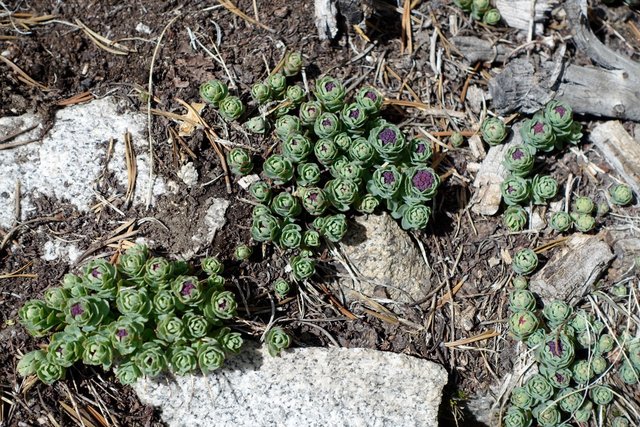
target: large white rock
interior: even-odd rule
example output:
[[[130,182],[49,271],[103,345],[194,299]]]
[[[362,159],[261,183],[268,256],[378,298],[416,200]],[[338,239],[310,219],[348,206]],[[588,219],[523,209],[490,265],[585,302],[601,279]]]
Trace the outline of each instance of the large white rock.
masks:
[[[378,215],[356,216],[355,224],[351,226],[340,246],[350,267],[355,270],[356,281],[345,278],[339,282],[342,287],[355,290],[367,296],[372,297],[376,286],[384,287],[392,300],[404,303],[410,303],[420,300],[426,296],[431,289],[431,272],[420,251],[407,232],[401,229],[397,222],[387,214]]]
[[[137,173],[134,203],[146,202],[149,177],[148,144],[146,134],[146,115],[130,111],[113,97],[107,97],[87,103],[63,108],[55,114],[53,126],[41,141],[0,151],[0,227],[9,228],[15,220],[15,196],[16,180],[21,183],[21,217],[17,220],[23,220],[33,215],[35,210],[33,203],[34,196],[42,195],[71,203],[81,212],[87,211],[96,200],[94,189],[96,183],[105,169],[113,175],[123,194],[127,186],[127,172],[124,153],[124,133],[130,131],[136,155]],[[43,128],[37,116],[28,114],[23,116],[0,118],[0,135],[6,135],[35,125],[39,128],[9,141],[20,142],[38,138]],[[163,194],[165,185],[161,178],[156,178],[153,189],[154,195]],[[105,163],[109,142],[112,137],[115,141],[113,152],[107,165]],[[108,198],[116,189],[110,188],[111,193],[102,195]]]
[[[326,427],[331,426],[407,426],[438,427],[438,410],[447,376],[446,369],[435,363],[405,355],[366,349],[326,348],[299,348],[283,352],[280,357],[271,357],[263,350],[250,347],[241,354],[227,361],[225,367],[208,376],[190,376],[139,381],[134,387],[142,402],[161,407],[163,420],[171,427],[224,426]]]

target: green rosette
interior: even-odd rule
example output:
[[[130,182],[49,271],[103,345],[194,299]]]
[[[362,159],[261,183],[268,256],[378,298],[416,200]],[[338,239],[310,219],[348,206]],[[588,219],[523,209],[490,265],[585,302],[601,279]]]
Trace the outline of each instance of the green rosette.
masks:
[[[210,338],[205,338],[193,344],[193,346],[196,350],[196,354],[198,365],[203,374],[205,375],[218,369],[223,365],[225,358],[224,350],[220,345],[217,340]]]
[[[62,287],[68,291],[71,297],[76,297],[87,296],[88,290],[84,284],[84,278],[80,276],[73,274],[66,274],[63,278],[62,283]]]
[[[503,215],[503,224],[509,231],[514,232],[518,232],[524,230],[528,221],[528,214],[526,210],[520,206],[516,205],[511,205],[513,206],[508,206]]]
[[[410,162],[414,165],[422,165],[429,161],[432,157],[433,151],[431,144],[426,140],[422,138],[414,138],[409,142],[410,152]]]
[[[640,340],[635,339],[628,344],[627,354],[630,360],[636,369],[640,369]]]
[[[532,196],[534,204],[542,205],[546,205],[549,200],[553,199],[556,195],[558,191],[558,184],[556,180],[550,176],[542,175],[536,175],[533,179],[531,184],[532,192]]]
[[[115,266],[104,260],[98,259],[88,263],[84,270],[85,277],[84,286],[94,292],[96,296],[104,298],[112,298],[116,295],[117,275],[117,270]]]
[[[295,249],[301,246],[302,240],[302,229],[299,225],[295,224],[287,224],[282,228],[279,239],[279,243],[282,248],[289,249]]]
[[[573,362],[575,355],[575,351],[573,341],[566,334],[560,333],[552,333],[546,337],[544,345],[542,345],[537,349],[536,356],[537,360],[544,365],[551,368],[556,369],[566,368]]]
[[[596,206],[594,202],[591,198],[584,196],[579,196],[574,201],[573,208],[573,212],[579,214],[591,214],[594,210]]]
[[[270,214],[264,214],[253,218],[252,225],[250,231],[252,239],[258,242],[262,242],[275,241],[280,231],[281,220]]]
[[[298,198],[290,193],[286,192],[281,192],[274,196],[271,205],[272,210],[277,214],[284,218],[294,218],[298,216],[302,211],[302,207],[300,202]]]
[[[374,128],[370,131],[368,140],[380,157],[387,162],[395,162],[403,156],[406,150],[406,141],[404,136],[398,127],[389,123],[384,124],[384,125]]]
[[[252,184],[249,188],[250,194],[260,203],[268,203],[271,199],[271,188],[266,182],[262,181],[257,181]]]
[[[613,394],[612,390],[608,387],[603,385],[596,385],[591,387],[589,391],[589,395],[593,403],[597,405],[608,405],[613,399]]]
[[[36,374],[37,369],[39,365],[47,359],[47,353],[42,350],[35,350],[27,353],[19,359],[16,369],[18,373],[21,377],[25,377]]]
[[[204,316],[215,323],[218,320],[228,320],[234,317],[237,312],[237,303],[234,294],[229,291],[213,291],[208,301],[204,308]]]
[[[253,250],[251,246],[243,244],[238,244],[240,245],[237,245],[234,251],[234,255],[235,259],[239,261],[243,261],[248,259],[252,256]]]
[[[179,302],[187,306],[193,307],[198,305],[203,301],[204,295],[204,290],[202,285],[196,276],[178,276],[171,282],[171,289]]]
[[[172,290],[165,289],[164,290],[160,290],[154,294],[152,301],[152,309],[156,315],[171,314],[175,311],[176,299]]]
[[[160,343],[156,341],[150,341],[144,343],[138,352],[132,357],[132,361],[142,374],[151,377],[157,376],[167,368],[167,359],[165,355],[166,351]]]
[[[327,196],[323,190],[319,188],[315,187],[303,187],[299,189],[300,199],[302,203],[302,207],[310,214],[315,216],[320,215],[324,213],[327,207],[328,203]]]
[[[289,293],[291,289],[291,287],[288,281],[282,278],[278,278],[273,284],[274,291],[279,298],[286,298],[286,297]]]
[[[195,349],[189,346],[183,345],[173,346],[170,350],[169,363],[171,372],[177,375],[183,376],[194,372],[198,366],[198,362],[197,353]]]
[[[64,377],[66,370],[65,368],[49,360],[45,359],[38,364],[35,372],[39,380],[48,385],[51,385]]]
[[[206,284],[209,289],[218,290],[222,290],[224,289],[225,281],[224,277],[217,275],[212,275],[207,278]]]
[[[96,297],[80,297],[70,299],[64,312],[65,316],[65,323],[69,325],[76,326],[87,332],[95,330],[103,323],[110,313],[109,304],[103,299]]]
[[[610,187],[609,192],[610,198],[612,203],[616,205],[622,206],[626,206],[630,204],[633,200],[633,190],[628,185],[624,184],[617,184]]]
[[[625,360],[619,367],[617,372],[618,376],[625,384],[632,385],[638,384],[640,380],[640,374],[637,369],[633,366],[633,364]]]
[[[283,115],[276,120],[275,125],[274,132],[281,141],[285,141],[290,135],[299,134],[302,132],[302,125],[301,121],[298,117],[291,115]]]
[[[523,177],[529,175],[533,168],[535,157],[533,151],[527,145],[515,145],[510,147],[506,150],[503,162],[504,167],[514,176]]]
[[[303,187],[308,186],[312,186],[316,184],[320,181],[321,175],[320,167],[315,163],[299,163],[296,169],[297,173],[296,178],[296,184]]]
[[[304,280],[312,276],[315,272],[315,263],[312,259],[307,256],[301,254],[295,256],[291,258],[290,263],[292,270],[293,277],[297,280]]]
[[[323,165],[328,166],[333,164],[339,157],[340,151],[337,145],[333,140],[329,139],[319,139],[314,146],[314,153],[318,161]]]
[[[520,340],[523,340],[536,332],[539,323],[537,318],[533,312],[524,310],[513,313],[509,318],[509,330],[513,336]]]
[[[130,278],[135,281],[141,281],[145,273],[145,265],[148,258],[148,248],[143,245],[137,245],[125,251],[126,252],[119,257],[117,267],[120,273]]]
[[[573,378],[576,383],[580,385],[585,385],[593,378],[594,374],[593,370],[591,366],[591,362],[587,360],[578,360],[573,364],[572,368],[573,374]]]
[[[459,132],[453,132],[449,138],[449,143],[450,143],[452,147],[456,148],[461,147],[464,143],[464,136]]]
[[[532,419],[531,415],[529,411],[525,411],[519,408],[515,407],[510,407],[507,411],[503,419],[504,427],[530,427],[532,424]]]
[[[265,84],[269,87],[271,94],[271,98],[274,99],[282,97],[286,90],[287,85],[287,81],[285,76],[281,73],[275,73],[266,78]]]
[[[239,353],[243,344],[243,340],[240,333],[236,332],[232,332],[230,328],[226,327],[223,327],[216,333],[215,338],[220,344],[224,351],[235,354]]]
[[[317,118],[314,124],[314,133],[321,139],[333,139],[336,135],[340,133],[342,129],[341,123],[337,115],[330,112],[322,112]]]
[[[301,71],[303,64],[303,58],[301,52],[295,51],[287,54],[284,61],[282,70],[285,76],[293,76],[297,75]]]
[[[215,79],[204,83],[200,86],[199,91],[200,95],[205,102],[212,104],[213,108],[218,108],[221,101],[227,97],[228,93],[228,89],[227,85],[219,80]]]
[[[81,358],[82,350],[81,345],[84,337],[78,329],[76,333],[60,332],[52,334],[46,355],[48,360],[62,367],[70,367]]]
[[[260,116],[255,117],[251,118],[245,122],[244,127],[250,132],[256,134],[265,134],[269,128],[269,124],[265,118]]]
[[[380,204],[380,201],[373,194],[368,193],[363,196],[359,198],[356,202],[354,207],[359,213],[368,214],[372,214],[375,210]]]
[[[543,315],[548,320],[550,328],[554,328],[564,322],[573,314],[573,310],[572,306],[561,300],[554,300],[547,304],[546,304],[543,310]]]
[[[573,220],[570,214],[562,211],[554,212],[551,216],[550,221],[550,225],[552,229],[558,232],[565,232],[569,230],[573,224]]]
[[[298,163],[305,162],[312,151],[312,144],[308,138],[300,134],[290,134],[282,145],[283,154],[290,159],[292,163]]]
[[[490,0],[473,0],[472,4],[471,13],[472,18],[476,20],[481,20],[486,12],[490,10],[491,6]]]
[[[420,230],[426,228],[431,214],[431,209],[425,205],[421,204],[414,205],[403,205],[399,210],[401,217],[401,227],[405,230]]]
[[[570,324],[578,333],[582,332],[586,332],[588,329],[593,330],[593,325],[594,321],[593,316],[589,313],[583,310],[578,310],[571,321]]]
[[[567,368],[552,369],[543,365],[540,368],[540,372],[544,375],[552,386],[557,389],[563,389],[569,386],[571,382],[572,376],[572,371]]]
[[[599,355],[594,355],[592,358],[592,368],[594,372],[595,375],[601,375],[608,369],[609,365],[608,361],[603,356]]]
[[[516,289],[509,294],[510,310],[514,312],[523,311],[534,311],[536,306],[536,300],[534,294],[528,290],[522,289]]]
[[[372,178],[367,183],[367,188],[368,192],[378,197],[385,199],[389,199],[394,198],[402,187],[402,184],[404,177],[395,165],[386,165],[388,166],[377,167],[373,173]]]
[[[294,171],[292,162],[285,156],[275,154],[266,159],[263,165],[263,171],[266,177],[273,180],[275,185],[281,185],[289,181],[293,176]]]
[[[32,336],[36,337],[40,337],[44,336],[55,327],[61,323],[58,315],[58,311],[46,305],[45,301],[33,299],[28,301],[19,309],[18,313],[21,324],[25,327]]]
[[[530,410],[534,405],[535,401],[526,389],[525,387],[516,387],[511,391],[510,401],[513,406],[526,410]]]
[[[317,119],[323,112],[321,104],[317,101],[308,101],[301,104],[299,108],[299,117],[301,124],[307,127],[313,127]]]
[[[167,287],[173,273],[174,266],[169,260],[159,257],[155,257],[150,259],[149,259],[145,265],[145,272],[144,281],[155,289]]]
[[[586,233],[594,229],[596,225],[596,221],[594,217],[590,215],[586,214],[575,214],[572,218],[575,229],[583,233]]]
[[[618,417],[614,417],[611,421],[611,427],[631,427],[631,424],[627,417],[620,416],[616,416]]]
[[[567,103],[557,100],[552,100],[545,105],[544,114],[544,118],[558,136],[562,136],[570,132],[574,122],[573,118],[572,109]]]
[[[351,161],[347,161],[346,163],[337,165],[337,162],[332,165],[331,171],[334,178],[344,179],[355,183],[359,186],[362,182],[362,177],[365,172],[362,166],[361,166],[356,162]]]
[[[482,138],[485,142],[491,146],[499,145],[505,140],[508,134],[508,131],[505,125],[501,120],[497,118],[489,117],[484,120],[481,125],[481,132]]]
[[[521,275],[529,275],[537,268],[538,264],[538,258],[536,253],[532,250],[528,248],[524,248],[516,252],[513,257],[512,264],[512,268],[515,273]]]
[[[499,10],[494,8],[493,8],[486,11],[483,16],[482,19],[483,22],[488,25],[493,26],[497,25],[501,20],[501,15]]]
[[[503,200],[508,205],[515,205],[525,203],[531,198],[531,188],[530,184],[526,179],[516,176],[509,176],[501,183],[500,188]]]
[[[343,152],[347,152],[351,146],[352,140],[351,136],[345,132],[341,132],[334,137],[333,140],[337,147]]]
[[[573,417],[575,422],[580,423],[587,423],[591,417],[593,410],[593,403],[590,401],[588,401],[583,404],[583,406],[573,413]]]
[[[551,125],[546,122],[542,113],[537,113],[530,119],[525,121],[520,130],[521,135],[525,143],[534,148],[536,151],[549,152],[554,149],[556,141],[556,135]]]
[[[142,343],[142,336],[144,329],[144,324],[139,317],[125,316],[120,317],[114,322],[109,325],[108,330],[108,336],[113,347],[120,355],[127,355],[132,353],[138,349]]]
[[[406,172],[406,178],[404,181],[404,185],[402,197],[407,204],[416,204],[426,202],[432,199],[436,194],[440,183],[440,179],[437,173],[431,168],[423,166],[418,166],[410,168]]]
[[[342,110],[341,117],[342,121],[348,130],[353,133],[362,133],[362,128],[366,125],[368,117],[365,109],[356,102],[345,106]]]
[[[371,164],[374,160],[376,155],[376,151],[366,138],[357,138],[353,140],[348,152],[349,159],[357,163],[366,167]]]
[[[159,315],[155,330],[157,338],[165,343],[173,343],[182,342],[185,337],[185,328],[182,319],[173,314]]]
[[[558,405],[561,410],[571,414],[578,410],[583,404],[585,400],[584,392],[578,391],[571,387],[567,387],[560,391],[556,400],[558,400]]]
[[[260,204],[253,206],[252,213],[252,219],[258,218],[258,217],[266,215],[270,215],[273,213],[269,207],[265,205]]]
[[[117,379],[121,384],[126,385],[133,385],[136,381],[142,377],[142,373],[133,361],[129,360],[120,364],[114,368],[114,372]]]
[[[347,231],[348,227],[345,214],[338,214],[336,215],[332,215],[325,217],[322,225],[320,231],[323,236],[328,240],[335,243],[340,241],[345,235]]]
[[[454,4],[464,11],[467,12],[471,12],[472,7],[473,3],[473,0],[453,0]]]
[[[83,363],[87,365],[94,365],[101,366],[106,370],[110,368],[113,362],[114,356],[111,341],[108,337],[101,333],[94,333],[87,336],[82,345],[83,350],[81,357]]]
[[[278,327],[272,327],[265,336],[265,344],[269,353],[273,357],[279,355],[281,351],[289,347],[291,342],[291,338],[282,328]]]
[[[346,95],[344,85],[338,80],[330,76],[326,76],[316,80],[315,91],[315,95],[319,102],[321,102],[325,110],[331,112],[335,112],[340,110],[344,104],[344,99]]]
[[[523,276],[519,275],[513,278],[512,283],[515,289],[520,289],[524,290],[528,289],[529,284],[527,278]]]
[[[242,101],[238,97],[234,96],[227,96],[220,102],[219,107],[219,111],[222,117],[229,121],[237,120],[243,115],[245,111],[245,107]]]
[[[314,230],[306,230],[303,235],[303,245],[307,247],[315,248],[320,246],[321,243],[320,238],[320,233]]]
[[[152,309],[152,302],[146,288],[126,287],[128,288],[120,288],[116,300],[116,306],[119,312],[123,315],[129,315],[133,317],[140,317],[146,321]],[[108,310],[108,305],[106,309]]]
[[[554,388],[545,377],[544,375],[540,374],[533,374],[527,381],[524,386],[532,397],[538,402],[544,402],[548,400],[553,396],[554,392]]]
[[[244,149],[239,147],[235,147],[228,152],[226,159],[229,167],[232,173],[242,176],[250,173],[253,168],[253,163],[250,155],[248,151]]]
[[[370,86],[366,86],[357,91],[355,99],[357,104],[370,116],[378,114],[382,107],[384,100],[383,95],[375,88]]]
[[[251,95],[254,100],[260,105],[264,104],[270,100],[271,96],[271,88],[267,84],[260,82],[254,84],[251,88]]]
[[[302,103],[305,99],[306,93],[302,87],[296,84],[287,87],[285,97],[292,105],[296,106]]]
[[[562,416],[556,405],[552,401],[548,401],[541,404],[534,408],[532,412],[538,423],[539,427],[556,427],[560,424]]]
[[[344,212],[350,209],[358,197],[359,189],[357,184],[353,181],[347,179],[337,178],[338,179],[331,180],[326,183],[324,190],[330,203],[338,210]]]
[[[525,341],[528,348],[533,349],[537,348],[543,344],[546,338],[547,333],[543,328],[539,328],[534,331],[527,337]],[[536,320],[537,322],[537,317]]]

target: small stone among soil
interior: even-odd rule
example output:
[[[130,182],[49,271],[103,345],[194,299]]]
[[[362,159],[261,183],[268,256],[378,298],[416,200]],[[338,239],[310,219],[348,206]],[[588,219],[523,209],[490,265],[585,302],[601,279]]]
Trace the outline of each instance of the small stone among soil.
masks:
[[[224,367],[210,375],[140,380],[134,387],[143,402],[161,407],[163,420],[171,427],[187,426],[237,425],[242,426],[327,426],[331,425],[360,426],[414,426],[438,427],[438,410],[447,376],[445,369],[436,363],[404,355],[365,349],[325,348],[298,348],[283,352],[280,357],[271,357],[263,350],[249,345],[241,354],[227,361]]]

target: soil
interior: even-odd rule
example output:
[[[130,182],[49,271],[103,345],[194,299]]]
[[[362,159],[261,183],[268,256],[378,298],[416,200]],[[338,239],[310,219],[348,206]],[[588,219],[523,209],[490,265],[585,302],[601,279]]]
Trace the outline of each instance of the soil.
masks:
[[[336,42],[319,41],[314,23],[312,1],[263,0],[257,3],[260,21],[274,32],[249,23],[215,2],[197,1],[186,2],[138,0],[134,2],[107,0],[53,2],[45,0],[1,2],[9,11],[55,16],[55,20],[27,28],[0,25],[0,52],[48,90],[44,91],[17,80],[17,75],[0,62],[0,117],[36,112],[50,119],[61,101],[88,91],[96,98],[112,94],[127,101],[132,110],[145,110],[151,61],[153,57],[153,107],[182,115],[184,111],[176,99],[197,103],[199,84],[211,78],[226,79],[226,71],[202,49],[195,48],[188,34],[195,34],[203,45],[211,47],[220,28],[219,52],[242,94],[278,64],[286,48],[304,52],[308,81],[326,72],[346,81],[348,86],[360,80],[383,88],[387,98],[411,99],[401,84],[403,80],[429,106],[467,112],[466,118],[452,123],[445,117],[427,116],[413,109],[389,108],[387,115],[410,130],[422,126],[431,131],[474,128],[479,112],[458,100],[466,80],[483,89],[493,69],[486,65],[470,77],[470,68],[446,45],[440,78],[435,78],[429,64],[429,35],[436,24],[445,38],[451,36],[448,15],[459,15],[460,34],[507,39],[520,46],[524,36],[503,26],[491,28],[475,23],[446,1],[423,2],[416,7],[413,55],[401,54],[401,16],[390,5],[369,18],[368,43],[344,21]],[[552,234],[506,234],[498,217],[477,217],[467,209],[474,175],[466,170],[473,157],[466,147],[435,153],[440,158],[439,173],[454,172],[444,181],[432,224],[426,232],[414,235],[424,244],[441,290],[432,296],[437,301],[464,276],[469,276],[452,305],[433,310],[432,301],[404,307],[398,316],[407,322],[396,323],[357,306],[353,312],[359,319],[347,321],[331,298],[330,276],[333,270],[327,256],[320,263],[327,275],[306,291],[314,294],[313,317],[322,320],[322,330],[301,321],[296,299],[278,305],[278,315],[292,320],[287,326],[297,346],[328,345],[331,337],[345,347],[365,347],[404,353],[439,362],[449,370],[451,379],[442,407],[442,424],[476,425],[471,417],[461,418],[465,397],[483,390],[511,366],[513,347],[502,326],[507,315],[504,251],[542,244],[558,237]],[[158,412],[141,404],[130,388],[119,385],[111,373],[83,366],[71,368],[67,379],[52,386],[26,382],[15,374],[19,355],[44,343],[29,336],[17,322],[17,310],[27,299],[41,297],[45,289],[58,283],[71,267],[61,262],[46,262],[41,259],[43,244],[53,237],[76,240],[79,247],[96,249],[86,256],[112,256],[113,250],[98,244],[116,228],[120,219],[111,209],[81,214],[62,201],[40,198],[34,219],[62,210],[65,219],[19,230],[0,253],[0,274],[17,271],[38,277],[0,279],[0,426],[49,425],[79,425],[74,407],[96,426],[104,416],[110,425],[135,426],[163,425]],[[283,271],[286,258],[270,247],[253,255],[251,262],[238,263],[231,258],[237,242],[247,242],[251,207],[240,200],[248,195],[234,183],[232,195],[227,193],[224,178],[203,187],[195,187],[179,195],[163,197],[151,210],[128,208],[127,218],[157,217],[174,232],[168,233],[152,221],[140,225],[138,234],[154,242],[157,253],[169,256],[186,250],[194,218],[201,216],[206,201],[213,197],[228,199],[227,222],[209,251],[226,260],[230,287],[242,291],[250,311],[243,313],[235,328],[258,337],[270,317],[269,283]],[[593,9],[593,25],[604,42],[635,60],[640,59],[640,38],[625,21],[640,27],[639,15],[622,6],[607,8],[598,4]],[[575,193],[596,196],[601,185],[589,175],[584,158],[569,151],[541,163],[540,168],[564,183],[570,173],[581,179]],[[194,163],[201,177],[212,179],[223,173],[217,157],[200,130],[184,141],[196,156]],[[158,174],[173,179],[187,151],[163,144],[156,149]],[[473,344],[484,352],[446,349],[443,343],[479,333],[493,327],[503,335]],[[98,47],[77,25],[78,20],[94,31],[136,51],[118,56]],[[209,111],[204,117],[224,137],[247,138]],[[154,140],[163,142],[176,123],[156,116],[152,129]],[[274,141],[259,137],[250,144],[264,155]],[[582,147],[589,160],[606,170],[608,166],[586,144]],[[568,35],[558,14],[551,25],[556,36]],[[253,17],[253,1],[239,0],[236,7]],[[367,55],[389,68],[377,78],[376,62],[368,62]],[[529,53],[550,55],[551,48],[540,44]],[[406,325],[425,325],[432,315],[426,332]],[[587,129],[592,123],[589,118],[580,118]],[[472,325],[463,323],[471,312]],[[165,31],[159,46],[156,38]],[[368,55],[357,54],[370,47]],[[585,60],[576,52],[576,62]],[[9,230],[0,230],[1,240]]]

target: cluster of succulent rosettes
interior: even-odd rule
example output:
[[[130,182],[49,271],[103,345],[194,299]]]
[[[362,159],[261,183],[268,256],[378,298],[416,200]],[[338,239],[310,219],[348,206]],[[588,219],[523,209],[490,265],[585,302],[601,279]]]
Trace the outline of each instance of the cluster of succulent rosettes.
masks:
[[[464,11],[470,13],[472,18],[475,20],[481,21],[488,25],[497,25],[501,19],[501,15],[498,9],[492,7],[490,0],[454,0],[454,4],[459,7]]]
[[[526,120],[521,128],[520,132],[524,142],[528,146],[535,152],[549,152],[555,149],[560,149],[567,144],[574,145],[578,144],[583,136],[582,132],[581,125],[573,120],[573,115],[572,108],[567,104],[558,100],[553,100],[546,104],[544,109],[539,111],[530,119]]]
[[[46,350],[37,350],[26,354],[18,364],[18,372],[24,376],[35,374],[44,383],[50,384],[63,377],[67,368],[80,361],[88,365],[97,365],[107,369],[113,368],[120,383],[130,384],[142,376],[155,376],[167,370],[180,375],[199,370],[205,373],[215,370],[222,365],[227,354],[239,352],[243,341],[239,333],[232,331],[223,324],[235,316],[237,304],[233,293],[224,289],[225,280],[221,275],[224,266],[216,258],[205,258],[197,275],[188,263],[150,256],[147,246],[135,245],[120,256],[118,264],[113,265],[104,260],[94,260],[87,265],[82,275],[66,274],[61,286],[48,289],[42,300],[34,299],[25,303],[19,311],[19,318],[30,334],[36,337],[51,336]]]
[[[522,386],[513,389],[510,398],[511,405],[503,419],[505,427],[531,426],[534,420],[541,426],[568,426],[589,421],[594,409],[602,408],[609,417],[611,425],[630,425],[627,418],[616,415],[610,404],[615,397],[609,379],[612,363],[618,362],[617,375],[626,384],[637,384],[640,365],[640,341],[614,337],[606,329],[605,325],[584,310],[576,311],[564,301],[557,300],[549,302],[540,311],[535,295],[527,289],[529,282],[522,276],[516,276],[513,281],[514,289],[509,298],[510,317],[508,322],[510,334],[527,345],[532,350],[537,363],[538,373],[529,377]],[[619,357],[622,352],[627,357]]]

